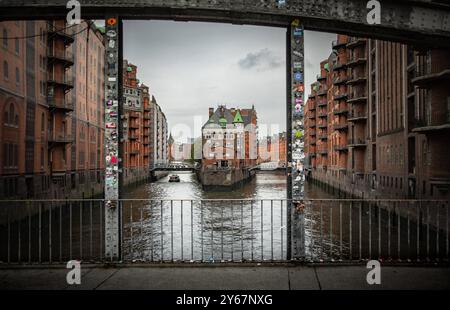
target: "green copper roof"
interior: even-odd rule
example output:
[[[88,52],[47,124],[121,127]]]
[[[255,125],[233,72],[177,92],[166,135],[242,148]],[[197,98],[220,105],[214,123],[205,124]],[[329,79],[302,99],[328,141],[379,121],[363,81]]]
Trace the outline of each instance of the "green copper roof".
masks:
[[[329,72],[329,64],[327,63],[324,64],[324,69]]]
[[[234,118],[233,123],[243,123],[243,120],[239,110],[237,110],[237,111]]]
[[[219,123],[225,123],[226,125],[227,121],[226,119],[222,117],[222,118],[219,119]]]

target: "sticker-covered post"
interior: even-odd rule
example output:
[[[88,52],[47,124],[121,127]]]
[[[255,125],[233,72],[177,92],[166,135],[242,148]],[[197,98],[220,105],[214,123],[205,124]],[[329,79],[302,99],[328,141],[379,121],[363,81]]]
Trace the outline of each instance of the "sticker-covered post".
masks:
[[[290,149],[290,183],[289,181],[292,202],[290,206],[289,214],[291,222],[291,231],[292,237],[291,241],[292,253],[292,258],[303,260],[305,259],[305,233],[304,184],[305,180],[304,169],[304,162],[305,158],[304,149],[304,115],[305,95],[304,46],[304,29],[299,20],[295,19],[291,24],[290,29],[290,77],[291,114],[290,127],[291,131],[290,136],[291,137],[289,145]]]
[[[120,260],[120,206],[119,202],[120,186],[120,171],[119,167],[120,157],[120,107],[119,103],[120,97],[120,68],[121,64],[120,59],[120,22],[118,16],[107,16],[105,26],[106,53],[105,78],[105,135],[104,140],[105,169],[105,260],[116,261]]]

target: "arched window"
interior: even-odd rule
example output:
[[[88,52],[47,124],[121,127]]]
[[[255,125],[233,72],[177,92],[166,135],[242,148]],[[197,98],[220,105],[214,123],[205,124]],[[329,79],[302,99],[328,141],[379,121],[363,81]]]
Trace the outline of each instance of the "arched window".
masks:
[[[11,103],[9,109],[9,119],[8,123],[12,125],[12,124],[16,123],[13,121],[15,121],[14,119],[15,115],[15,111],[13,103]]]
[[[44,133],[45,131],[45,115],[43,112],[41,115],[41,132]]]
[[[8,46],[8,35],[7,30],[5,27],[3,30],[3,47],[7,48]]]
[[[3,63],[3,71],[4,79],[7,80],[9,79],[9,69],[7,61],[5,60]]]

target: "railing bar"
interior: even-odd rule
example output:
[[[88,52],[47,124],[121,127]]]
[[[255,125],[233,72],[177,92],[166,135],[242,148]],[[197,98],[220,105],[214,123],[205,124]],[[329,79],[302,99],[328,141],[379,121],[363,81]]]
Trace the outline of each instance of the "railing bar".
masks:
[[[99,232],[100,236],[100,260],[103,260],[103,237],[104,239],[103,230],[103,208],[105,207],[105,203],[104,201],[100,201],[99,203],[99,207],[100,213],[99,211],[100,219],[100,228]],[[123,223],[121,223],[121,229],[123,229]],[[121,239],[123,240],[123,233]],[[123,208],[121,208],[122,211],[120,212],[123,212]],[[123,247],[122,248],[123,250]]]
[[[378,257],[381,258],[381,225],[381,219],[382,215],[381,213],[381,209],[380,205],[377,205],[378,213]]]
[[[221,207],[221,259],[223,262],[224,258],[224,204],[222,204]]]
[[[320,251],[320,259],[323,260],[324,247],[323,240],[323,206],[321,202],[320,203],[320,244],[321,242]]]
[[[271,200],[271,261],[273,261],[273,200]]]
[[[82,260],[83,256],[83,242],[82,244],[83,232],[82,228],[83,222],[83,213],[84,201],[81,201],[80,204],[80,225],[79,223],[80,231],[80,246],[79,244],[80,250],[80,260]]]
[[[211,254],[210,261],[213,262],[214,262],[214,241],[213,237],[214,225],[214,208],[212,208],[211,211],[211,217],[210,221],[211,225]]]
[[[340,203],[339,206],[339,216],[340,234],[340,258],[342,261],[343,257],[343,240],[342,223],[342,203]]]
[[[362,260],[362,203],[360,203],[359,206],[359,259]]]
[[[204,248],[203,231],[203,226],[204,228],[203,219],[203,201],[201,201],[200,204],[201,222],[201,261],[204,262]]]
[[[163,233],[163,200],[161,200],[160,203],[160,239],[161,243],[160,247],[161,255],[160,259],[162,263],[164,259],[164,249],[163,240],[164,242]]]
[[[349,246],[350,260],[354,259],[353,258],[353,254],[352,249],[353,251],[352,242],[352,206],[353,208],[352,202],[350,202],[349,213]]]
[[[38,215],[39,224],[38,222],[39,227],[38,236],[39,236],[38,243],[38,262],[41,263],[42,261],[42,205],[40,202],[38,210],[39,214]]]
[[[419,224],[420,220],[421,204],[419,200],[419,205],[416,205],[416,218],[417,216],[416,225],[416,251],[417,259],[419,262],[420,258],[420,228]]]
[[[130,242],[131,240],[130,249],[131,261],[135,260],[134,259],[134,247],[133,230],[133,204],[131,201],[130,206],[130,224],[129,222],[130,228]]]
[[[181,261],[184,261],[184,241],[183,224],[183,200],[181,200],[180,205],[181,209],[180,211],[181,229]]]
[[[191,226],[191,259],[193,262],[194,258],[194,249],[193,232],[193,202],[191,199],[190,204]]]
[[[368,208],[369,226],[369,257],[371,260],[372,256],[372,222],[371,218],[372,214],[371,210],[372,208],[371,204],[369,201]]]
[[[173,257],[174,259],[173,252],[174,246],[173,241],[174,243],[173,232],[173,200],[171,200],[170,203],[170,209],[171,215],[170,213],[171,223],[171,262],[173,262]]]
[[[28,220],[28,261],[30,265],[31,263],[31,224],[31,212],[30,203],[27,202]],[[19,231],[19,246],[20,244],[20,229]],[[20,256],[20,245],[19,247],[19,258]],[[34,205],[34,202],[31,202],[32,205]],[[19,220],[19,224],[20,226],[20,222]],[[20,262],[20,257],[19,260]]]
[[[411,253],[410,242],[411,238],[410,237],[410,205],[408,201],[407,203],[407,245],[408,249],[407,253],[407,257],[408,261],[410,258],[410,251]]]
[[[390,205],[388,208],[388,259],[391,259],[391,228],[391,224]]]
[[[10,212],[10,208],[8,208],[7,211],[7,260],[8,264],[10,263],[10,259],[11,243],[11,235]]]
[[[140,240],[142,249],[141,260],[144,261],[145,255],[144,239],[143,232],[143,206],[141,203],[140,208]]]
[[[52,263],[52,216],[53,202],[50,202],[49,215],[49,263]]]
[[[70,238],[69,245],[69,259],[72,260],[72,202],[70,202],[69,207],[69,223],[70,221],[69,228],[69,234]]]
[[[400,244],[401,240],[401,218],[400,216],[401,208],[397,208],[397,223],[398,221],[397,230],[397,259],[400,260],[401,258],[401,248]],[[399,205],[396,202],[397,206]]]
[[[91,199],[90,204],[90,259],[93,260],[93,203]],[[123,239],[122,237],[121,239]]]
[[[252,262],[254,258],[254,252],[253,254],[254,246],[254,226],[253,209],[253,205],[254,201],[252,199],[251,204],[251,258]]]
[[[450,236],[449,227],[449,223],[450,219],[449,214],[449,209],[450,207],[448,202],[447,201],[446,212],[446,233],[447,231],[446,237],[447,241],[446,244],[447,260],[450,260],[449,243],[449,234]]]
[[[119,214],[119,220],[118,220],[120,235],[122,236],[120,239],[120,247],[122,253],[123,252],[125,252],[121,249],[123,249],[124,223],[124,219],[123,212],[124,208],[123,207],[124,201],[118,201]],[[123,256],[121,252],[121,254],[121,258]],[[112,256],[111,259],[112,261]]]
[[[280,242],[281,250],[281,259],[283,260],[284,258],[283,251],[284,253],[283,248],[284,238],[283,233],[284,229],[283,228],[283,200],[281,200],[281,212],[280,210],[281,215],[280,222],[280,236],[281,244]]]
[[[18,261],[20,264],[21,260],[21,222],[22,222],[19,218],[18,225]],[[31,255],[31,253],[31,237],[29,237],[29,249]],[[31,256],[30,254],[29,257],[29,261],[31,264]],[[29,235],[31,235],[31,229],[29,229]],[[30,220],[29,224],[31,228],[31,221]],[[31,215],[29,215],[29,219],[31,219]],[[31,212],[30,210],[29,212]]]
[[[263,200],[261,200],[261,226],[260,224],[261,228],[261,261],[265,260],[264,259],[264,250],[263,243],[264,245],[263,230]]]
[[[234,203],[231,203],[231,240],[231,261],[234,261]]]
[[[330,246],[330,257],[332,261],[334,260],[333,255],[333,234],[332,236],[333,230],[333,206],[331,203],[330,207],[329,224],[329,228]]]
[[[62,260],[62,209],[63,209],[61,204],[59,207],[59,261],[61,264]]]
[[[427,216],[426,219],[427,223],[426,228],[427,232],[427,236],[426,243],[427,241],[426,248],[427,255],[426,259],[429,260],[429,253],[430,243],[429,232],[430,234],[429,225],[430,219],[429,208],[429,204],[427,204],[427,209],[426,207],[427,212]]]
[[[153,201],[150,201],[150,230],[151,250],[151,254],[150,252],[151,257],[150,258],[152,263],[154,260],[154,225],[156,224],[155,221]]]
[[[243,201],[241,201],[241,217],[240,228],[240,232],[241,250],[241,261],[245,260],[244,259],[244,249],[243,236],[244,232],[243,221]]]
[[[439,214],[440,213],[439,211],[440,207],[438,203],[436,206],[437,213],[436,216],[436,250],[436,258],[439,259],[439,239],[440,231]]]

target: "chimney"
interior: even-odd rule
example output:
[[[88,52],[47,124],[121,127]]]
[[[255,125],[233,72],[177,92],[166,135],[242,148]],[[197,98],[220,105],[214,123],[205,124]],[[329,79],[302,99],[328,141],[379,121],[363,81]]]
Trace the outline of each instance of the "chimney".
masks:
[[[209,119],[214,113],[214,108],[209,108]]]

